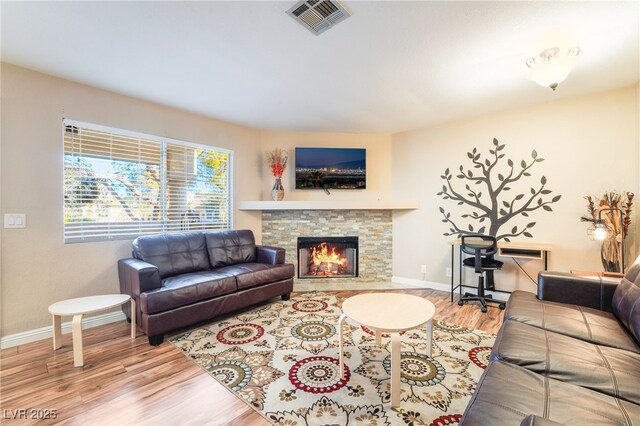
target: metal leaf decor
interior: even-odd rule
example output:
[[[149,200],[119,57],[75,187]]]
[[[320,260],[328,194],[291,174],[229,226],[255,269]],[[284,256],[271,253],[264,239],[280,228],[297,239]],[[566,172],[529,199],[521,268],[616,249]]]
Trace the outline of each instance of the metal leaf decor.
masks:
[[[451,213],[439,206],[443,222],[448,224],[449,232],[444,232],[445,236],[479,233],[494,235],[500,240],[509,241],[510,238],[521,236],[532,238],[531,228],[535,226],[537,222],[530,222],[525,225],[506,227],[507,223],[520,216],[527,217],[536,210],[553,211],[551,205],[561,200],[561,195],[551,196],[552,191],[547,188],[547,178],[543,175],[537,184],[533,185],[524,193],[517,193],[514,183],[531,176],[530,169],[537,163],[544,161],[535,150],[531,151],[531,160],[521,160],[519,169],[512,159],[506,159],[506,168],[500,163],[504,156],[505,144],[501,144],[494,137],[493,146],[489,151],[489,155],[484,160],[476,148],[466,154],[473,166],[466,168],[461,164],[455,178],[460,182],[456,183],[448,167],[440,177],[445,181],[441,191],[436,194],[446,200],[450,200],[460,205],[467,205],[470,209],[461,215],[461,219],[473,220],[478,224],[464,223],[451,217]]]

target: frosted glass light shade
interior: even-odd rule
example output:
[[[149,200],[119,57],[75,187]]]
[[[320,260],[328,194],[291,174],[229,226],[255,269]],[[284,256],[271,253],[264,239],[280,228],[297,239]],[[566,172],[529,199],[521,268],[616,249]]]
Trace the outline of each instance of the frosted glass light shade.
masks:
[[[577,62],[577,56],[579,53],[579,48],[575,47],[563,53],[559,48],[552,48],[541,52],[538,58],[531,57],[526,62],[528,67],[530,68],[529,79],[544,87],[549,87],[555,91],[559,83],[565,80],[571,71],[575,66]]]

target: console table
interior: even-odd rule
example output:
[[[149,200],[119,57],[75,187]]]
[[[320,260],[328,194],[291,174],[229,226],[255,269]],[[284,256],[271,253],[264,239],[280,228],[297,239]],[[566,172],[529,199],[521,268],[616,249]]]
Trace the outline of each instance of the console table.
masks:
[[[509,242],[499,241],[497,257],[509,257],[513,259],[528,259],[541,260],[543,263],[543,269],[546,271],[548,267],[548,260],[549,254],[552,250],[552,246],[548,244],[534,243],[529,243]],[[460,247],[461,241],[457,239],[448,242],[451,247],[451,302],[453,302],[454,292],[457,288],[462,296],[462,288],[476,288],[476,286],[471,286],[462,284],[462,267],[463,254]],[[455,249],[457,246],[459,253],[458,261],[458,281],[457,286],[454,282],[455,272]],[[492,292],[505,293],[510,294],[510,291],[506,291],[494,289]]]

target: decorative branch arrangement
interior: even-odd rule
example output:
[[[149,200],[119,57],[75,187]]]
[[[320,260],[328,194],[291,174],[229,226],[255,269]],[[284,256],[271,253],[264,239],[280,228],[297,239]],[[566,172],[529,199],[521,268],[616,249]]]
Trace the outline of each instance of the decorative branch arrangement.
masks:
[[[530,169],[537,163],[544,161],[533,149],[530,161],[521,160],[518,168],[512,159],[506,159],[507,169],[502,171],[500,163],[505,156],[503,152],[506,144],[501,144],[494,137],[493,148],[489,150],[489,154],[485,160],[476,148],[466,154],[474,166],[465,169],[463,165],[459,165],[459,172],[455,177],[464,183],[464,191],[454,185],[453,176],[448,167],[441,176],[444,181],[441,192],[436,193],[445,200],[449,200],[471,207],[469,213],[462,214],[461,218],[477,222],[476,226],[469,224],[465,227],[457,224],[448,212],[441,206],[439,210],[443,217],[442,221],[450,226],[449,231],[443,234],[447,236],[476,233],[494,235],[499,240],[503,239],[508,242],[510,238],[520,236],[533,237],[530,231],[537,222],[529,222],[524,227],[514,226],[509,230],[501,232],[501,228],[519,216],[529,217],[530,213],[540,209],[551,213],[552,209],[550,205],[559,201],[562,195],[556,195],[550,198],[551,190],[547,189],[547,178],[542,175],[539,185],[535,185],[530,188],[530,194],[521,193],[509,198],[510,185],[525,177],[531,177]],[[475,173],[472,169],[477,169]]]
[[[619,193],[612,191],[606,191],[596,204],[594,197],[585,195],[584,199],[587,200],[587,207],[588,215],[584,215],[579,219],[583,222],[589,222],[595,225],[597,219],[602,219],[604,225],[609,233],[609,237],[602,242],[601,251],[601,258],[605,271],[612,272],[625,272],[621,270],[623,252],[622,247],[627,236],[629,228],[631,224],[631,214],[633,210],[633,205],[634,193],[630,192],[623,193]],[[622,222],[620,222],[619,214],[622,214]]]
[[[278,179],[282,177],[288,161],[288,156],[287,152],[283,149],[279,148],[275,148],[272,150],[267,152],[265,159],[266,163],[269,165],[273,176]]]
[[[279,148],[275,148],[272,150],[267,152],[265,159],[271,170],[272,175],[275,177],[275,182],[271,192],[273,201],[281,201],[284,197],[284,188],[281,182],[282,176],[286,168],[288,160],[288,153],[283,149]]]
[[[631,222],[631,212],[632,214],[633,201],[635,194],[631,192],[627,192],[623,194],[617,193],[612,191],[608,191],[603,195],[598,204],[598,207],[595,207],[594,198],[591,196],[582,197],[587,201],[587,208],[589,215],[580,217],[582,222],[588,222],[595,223],[600,209],[618,209],[624,213],[623,218],[622,238],[626,238]],[[609,214],[613,214],[613,212],[608,212]]]

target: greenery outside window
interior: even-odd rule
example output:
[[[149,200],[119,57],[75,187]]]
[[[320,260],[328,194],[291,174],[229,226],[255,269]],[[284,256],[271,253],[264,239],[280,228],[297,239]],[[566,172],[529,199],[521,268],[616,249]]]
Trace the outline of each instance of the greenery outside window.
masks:
[[[232,228],[232,151],[83,123],[65,119],[63,123],[64,131],[64,239],[66,243],[132,238],[139,235],[193,230],[228,229]]]

